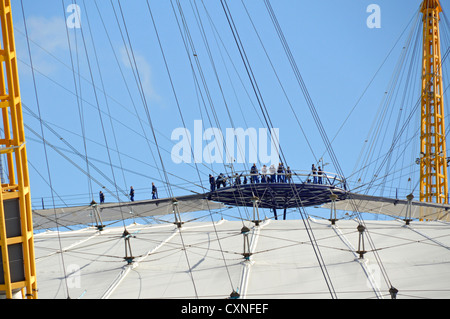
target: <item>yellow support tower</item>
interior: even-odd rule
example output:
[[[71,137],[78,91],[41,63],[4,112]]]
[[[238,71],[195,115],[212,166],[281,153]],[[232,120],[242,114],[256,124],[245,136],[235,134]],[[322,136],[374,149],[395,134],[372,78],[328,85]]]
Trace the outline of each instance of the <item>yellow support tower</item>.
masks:
[[[420,193],[420,200],[425,202],[448,203],[447,157],[446,152],[443,87],[441,57],[440,38],[439,23],[440,19],[439,15],[442,10],[439,0],[424,0],[421,7],[421,11],[423,15],[423,53],[422,88],[421,111],[421,128]]]
[[[6,180],[2,180],[0,196],[0,243],[1,253],[0,258],[2,265],[0,269],[0,294],[8,299],[17,298],[37,299],[36,269],[35,264],[33,228],[29,178],[25,138],[19,84],[13,25],[10,0],[0,0],[1,39],[0,58],[0,106],[3,122],[3,132],[4,136],[0,136],[0,151],[1,159],[6,161],[2,165],[5,172]]]

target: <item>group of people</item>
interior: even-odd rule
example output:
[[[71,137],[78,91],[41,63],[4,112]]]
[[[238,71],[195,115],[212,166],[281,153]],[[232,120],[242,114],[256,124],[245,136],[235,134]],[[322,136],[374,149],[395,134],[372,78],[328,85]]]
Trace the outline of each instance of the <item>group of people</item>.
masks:
[[[283,163],[279,163],[278,168],[273,164],[269,167],[263,165],[260,173],[254,163],[250,170],[250,183],[290,183],[292,175],[290,167],[284,168]],[[226,176],[221,172],[216,179],[209,173],[210,190],[213,191],[222,187],[226,187],[229,182],[229,186],[233,186],[233,179],[234,181],[234,185],[241,185],[241,179],[243,176],[243,185],[248,183],[247,175],[239,174],[236,173],[234,176]],[[312,183],[317,184],[321,184],[325,183],[326,176],[320,166],[316,168],[314,164],[312,164],[311,173],[313,178]],[[310,178],[306,182],[311,183]]]
[[[289,183],[291,179],[292,173],[289,166],[285,170],[283,163],[279,163],[277,169],[273,163],[269,168],[265,165],[261,168],[261,172],[260,174],[255,164],[251,167],[250,172],[250,183]],[[234,179],[234,185],[241,185],[241,178],[243,177],[242,185],[248,183],[247,175],[239,174],[236,173],[234,176],[226,176],[221,172],[216,179],[209,173],[210,190],[215,191],[216,189],[220,189],[221,186],[226,187],[228,181],[231,187]]]
[[[255,163],[251,168],[250,172],[251,176],[251,182],[254,183],[289,183],[292,175],[292,173],[289,166],[285,169],[283,163],[279,163],[277,169],[273,163],[268,169],[266,165],[262,166],[260,175]],[[259,178],[261,175],[261,181]]]
[[[158,199],[158,192],[157,188],[153,182],[152,184],[152,199]],[[135,191],[132,185],[130,188],[129,196],[131,202],[134,202],[135,192]],[[99,192],[100,204],[103,204],[105,201],[105,194],[101,191]]]
[[[283,163],[279,163],[277,169],[273,163],[268,169],[266,165],[262,166],[260,174],[255,164],[254,163],[250,170],[250,183],[290,183],[292,175],[292,173],[289,166],[285,170]],[[227,181],[232,187],[234,179],[234,185],[240,185],[242,176],[243,178],[242,184],[247,184],[248,180],[246,175],[236,173],[234,176],[226,176],[222,173],[216,178],[209,173],[210,190],[213,191],[227,186]],[[323,180],[324,173],[319,165],[317,169],[313,163],[311,169],[314,184],[323,184],[324,178]],[[152,183],[152,199],[158,199],[158,190],[154,183]],[[135,190],[131,185],[129,194],[131,202],[134,202]],[[105,194],[100,190],[99,195],[101,205],[105,202]],[[309,178],[307,182],[311,182]]]
[[[279,163],[277,169],[273,163],[269,168],[265,165],[262,166],[260,174],[258,169],[254,163],[250,170],[250,183],[290,183],[292,175],[290,167],[284,168],[283,163]],[[236,173],[234,176],[226,176],[222,173],[216,178],[209,173],[210,190],[213,191],[227,186],[227,181],[232,187],[234,179],[234,185],[241,185],[241,178],[243,177],[242,185],[248,183],[247,175],[239,174]],[[311,170],[314,184],[324,184],[324,175],[326,176],[319,165],[317,169],[313,163]],[[158,199],[158,190],[154,183],[152,183],[152,199]],[[130,201],[134,203],[135,191],[132,185],[129,193]],[[105,194],[100,190],[99,195],[101,204],[105,203]],[[308,179],[308,183],[311,183],[310,179]]]
[[[323,184],[323,177],[324,173],[320,166],[319,165],[317,169],[314,164],[312,164],[312,168],[313,182],[315,184]]]

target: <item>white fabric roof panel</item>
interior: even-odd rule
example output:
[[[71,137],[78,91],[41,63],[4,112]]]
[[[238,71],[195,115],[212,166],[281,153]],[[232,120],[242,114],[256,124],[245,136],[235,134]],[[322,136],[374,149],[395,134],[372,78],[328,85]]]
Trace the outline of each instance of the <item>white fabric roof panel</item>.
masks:
[[[177,229],[167,235],[166,242],[162,245],[153,249],[151,255],[142,260],[139,264],[113,292],[110,298],[197,298],[223,298],[229,296],[233,288],[232,283],[238,287],[242,268],[241,261],[243,257],[239,255],[242,248],[242,237],[239,224],[221,221],[214,227],[210,224],[188,224],[181,229],[181,234]],[[226,257],[226,266],[223,260],[221,250]],[[187,249],[183,251],[183,241]],[[231,282],[228,276],[229,271]]]
[[[73,299],[81,297],[91,299],[99,299],[123,267],[124,245],[117,244],[124,241],[121,237],[124,229],[118,228],[104,230],[101,235],[92,229],[77,231],[65,232],[57,236],[56,232],[43,233],[35,236],[35,250],[40,257],[35,260],[39,275],[39,298],[50,299],[67,299],[67,286],[69,291],[69,296]],[[61,255],[59,245],[60,239],[63,252]],[[45,253],[41,253],[45,244]],[[67,275],[67,283],[63,279]],[[133,227],[129,227],[131,233]]]
[[[147,200],[118,203],[105,203],[97,206],[99,207],[101,220],[105,222],[153,216],[159,216],[173,214],[173,210],[172,199],[166,197],[165,199]],[[59,227],[63,228],[78,225],[85,225],[95,223],[95,215],[93,206],[85,205],[86,206],[61,207],[53,209],[33,210],[33,219],[34,229],[39,230]],[[225,205],[205,199],[203,194],[182,196],[176,198],[179,213],[215,210],[224,208]]]
[[[348,193],[346,200],[339,200],[334,203],[337,210],[350,211],[357,211],[361,213],[368,213],[385,215],[402,218],[415,219],[437,220],[450,221],[450,205],[444,204],[429,203],[411,200],[411,211],[408,210],[408,201],[383,197],[374,196],[352,193]],[[332,204],[328,203],[323,205],[324,208],[331,208]]]
[[[100,234],[94,229],[72,232],[36,234],[36,240],[38,285],[40,298],[67,298],[67,288],[71,298],[109,299],[140,298],[228,298],[233,289],[238,291],[242,298],[332,298],[302,220],[275,221],[266,219],[257,229],[252,223],[244,222],[251,230],[249,234],[250,245],[253,253],[249,262],[242,257],[244,237],[241,233],[243,222],[223,220],[215,224],[194,222],[185,224],[180,231],[173,225],[134,225],[126,228],[134,236],[130,240],[135,263],[128,266],[123,259],[125,254],[123,228],[106,229]],[[361,260],[356,253],[359,235],[356,220],[340,220],[335,227],[327,221],[310,219],[309,223],[337,298],[389,298],[389,283],[399,290],[398,298],[450,298],[447,278],[450,274],[450,239],[449,224],[441,222],[412,222],[410,226],[401,221],[366,221],[367,230],[364,234],[366,254]],[[381,263],[377,262],[369,240],[373,242]],[[61,257],[64,257],[68,286],[65,282]],[[64,254],[54,254],[59,248],[59,238],[61,238]],[[387,283],[381,269],[387,274]]]
[[[448,299],[450,296],[450,289],[449,282],[446,278],[450,277],[450,232],[448,223],[432,222],[414,222],[409,227],[402,225],[399,230],[394,221],[391,227],[386,228],[385,224],[381,222],[372,229],[371,235],[379,250],[379,254],[382,261],[387,270],[388,275],[392,274],[392,279],[393,283],[397,288],[402,290],[401,294],[406,298],[443,298]]]
[[[302,221],[293,222],[289,221],[272,222],[262,228],[259,238],[257,251],[264,251],[254,255],[252,268],[248,288],[248,298],[331,298],[331,294],[328,288],[309,239]],[[336,238],[335,232],[327,222],[310,221],[316,239],[326,266],[326,270],[332,278],[331,283],[337,291],[341,292],[338,298],[347,298],[346,292],[358,290],[365,293],[358,298],[372,298],[375,294],[366,287],[366,277],[359,263],[354,261],[356,257],[350,252],[346,252],[349,248],[341,241]]]

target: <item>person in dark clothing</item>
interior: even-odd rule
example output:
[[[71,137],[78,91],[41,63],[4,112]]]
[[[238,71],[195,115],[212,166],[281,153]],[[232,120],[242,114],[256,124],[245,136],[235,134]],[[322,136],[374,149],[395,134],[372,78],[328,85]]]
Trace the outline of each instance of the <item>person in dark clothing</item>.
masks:
[[[284,175],[284,167],[282,163],[279,163],[279,165],[277,171],[278,175],[277,176],[277,182],[279,183],[281,182],[282,184],[285,180]]]
[[[158,194],[156,186],[155,187],[154,183],[152,183],[152,199],[158,199]]]
[[[240,185],[241,184],[240,175],[239,176],[236,172],[235,177],[235,185]]]
[[[130,198],[130,199],[133,203],[134,200],[134,197],[135,193],[133,188],[131,185],[130,190],[130,194],[129,192]]]
[[[313,163],[312,165],[312,169],[313,179],[313,183],[315,183],[316,185],[317,181],[317,169]]]
[[[225,188],[225,181],[223,173],[220,173],[216,180],[216,183],[217,189],[221,189],[220,188],[222,184]]]
[[[281,164],[280,162],[277,168],[276,182],[278,183],[280,182],[282,169],[281,168]]]
[[[292,175],[292,173],[290,167],[287,167],[286,172],[286,176],[285,176],[287,184],[288,183],[290,183]]]
[[[230,177],[226,177],[224,174],[222,177],[222,186],[225,188],[227,186],[227,182],[229,178]]]
[[[251,170],[250,172],[252,176],[251,177],[251,183],[259,183],[258,172],[258,168],[257,170],[256,164],[253,164],[252,168],[251,166]]]
[[[211,191],[215,191],[216,186],[215,182],[216,184],[215,178],[210,174],[209,174],[210,190]]]
[[[318,168],[318,184],[322,184],[322,178],[323,172],[320,166]]]
[[[103,192],[101,190],[99,193],[100,201],[100,203],[103,204],[105,200],[105,197]]]

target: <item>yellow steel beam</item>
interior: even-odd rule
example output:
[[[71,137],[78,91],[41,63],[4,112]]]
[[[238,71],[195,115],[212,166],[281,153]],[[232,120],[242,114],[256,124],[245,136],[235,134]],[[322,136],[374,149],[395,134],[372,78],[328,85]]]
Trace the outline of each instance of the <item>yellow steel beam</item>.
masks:
[[[425,202],[448,203],[447,157],[446,152],[443,85],[442,74],[441,56],[439,23],[440,19],[439,15],[442,10],[439,0],[424,0],[421,7],[421,11],[423,15],[423,43],[422,86],[421,109],[421,134],[420,138],[421,142],[420,181],[420,200]]]
[[[12,16],[10,0],[0,0],[1,47],[0,52],[0,105],[4,135],[0,139],[0,155],[6,159],[7,179],[1,186],[0,199],[0,242],[3,276],[0,276],[0,294],[4,294],[8,298],[12,298],[21,292],[24,297],[31,299],[37,299],[37,288],[33,230],[30,190],[26,146],[19,83]],[[11,228],[11,215],[14,222]],[[8,222],[6,219],[7,215],[10,216]]]

